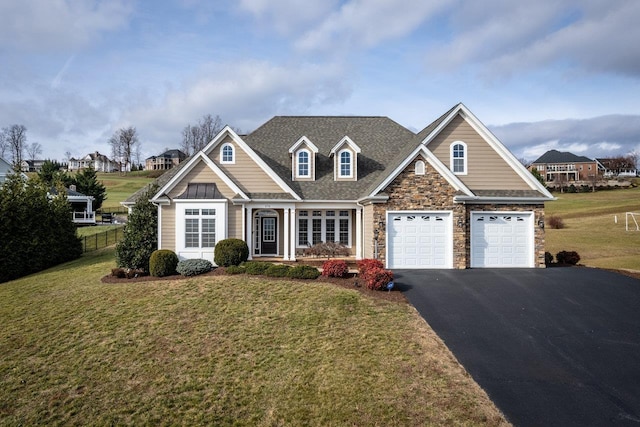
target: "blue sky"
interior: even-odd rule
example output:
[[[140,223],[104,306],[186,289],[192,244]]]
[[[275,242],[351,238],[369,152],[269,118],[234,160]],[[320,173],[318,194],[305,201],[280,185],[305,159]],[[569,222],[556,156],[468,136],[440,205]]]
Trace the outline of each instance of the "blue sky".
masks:
[[[0,128],[20,123],[27,127],[28,143],[37,142],[43,146],[42,158],[64,160],[66,151],[76,158],[97,150],[109,156],[108,138],[120,127],[136,126],[140,139],[141,159],[180,145],[182,129],[207,114],[219,115],[225,123],[248,133],[274,115],[384,115],[417,132],[458,102],[462,102],[519,157],[533,160],[550,148],[592,157],[640,152],[640,2],[633,0],[540,0],[532,3],[507,0],[435,0],[411,2],[396,0],[247,0],[225,1],[187,0],[145,1],[106,0],[9,0],[0,3]]]

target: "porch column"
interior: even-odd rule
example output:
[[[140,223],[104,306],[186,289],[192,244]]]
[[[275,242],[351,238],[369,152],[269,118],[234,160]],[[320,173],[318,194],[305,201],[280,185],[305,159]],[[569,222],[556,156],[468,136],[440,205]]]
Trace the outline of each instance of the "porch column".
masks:
[[[363,232],[362,227],[363,223],[362,219],[363,213],[363,209],[359,207],[356,210],[356,239],[355,256],[357,260],[363,259],[362,252],[362,240]]]
[[[290,255],[290,260],[295,262],[296,258],[296,238],[297,234],[296,213],[296,209],[291,207],[290,221],[291,225],[289,229],[291,234],[289,236],[291,252]]]
[[[290,209],[285,207],[284,212],[284,252],[283,256],[284,260],[289,260],[289,248],[291,239],[289,237],[289,224],[290,226],[289,213]]]
[[[245,241],[249,248],[249,254],[248,259],[251,260],[253,259],[253,253],[254,251],[252,234],[253,236],[253,213],[252,215],[253,210],[251,207],[247,207],[246,212],[247,210],[246,229]]]

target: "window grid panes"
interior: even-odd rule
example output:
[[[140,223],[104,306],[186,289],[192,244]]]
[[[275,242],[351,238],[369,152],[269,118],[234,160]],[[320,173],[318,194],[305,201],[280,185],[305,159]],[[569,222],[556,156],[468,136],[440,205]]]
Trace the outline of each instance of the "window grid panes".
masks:
[[[310,176],[309,157],[309,153],[306,151],[302,151],[298,153],[298,176],[301,177],[306,177]]]
[[[199,247],[199,220],[197,219],[187,218],[185,221],[185,247],[190,248],[195,248]]]
[[[233,158],[233,147],[230,145],[225,145],[222,150],[222,162],[227,163],[232,163],[234,159]]]
[[[453,160],[453,173],[465,173],[464,167],[465,161],[465,147],[461,144],[454,145],[452,154]]]
[[[312,228],[312,244],[322,243],[322,220],[320,219],[313,219]]]
[[[327,242],[331,242],[335,241],[335,220],[333,219],[327,219],[326,222],[325,231],[326,229],[325,237]]]
[[[215,246],[215,222],[216,222],[215,218],[203,218],[202,221],[202,248],[210,248]]]
[[[299,247],[303,247],[309,244],[316,244],[322,242],[338,242],[347,246],[351,246],[351,211],[347,210],[336,211],[334,210],[316,210],[312,211],[298,211],[298,218],[297,243]]]
[[[307,245],[308,241],[308,220],[306,219],[299,219],[298,224],[298,244],[299,246],[303,246]]]
[[[348,245],[349,239],[349,220],[345,219],[340,219],[340,221],[339,242],[344,245]]]
[[[184,232],[185,244],[185,248],[211,248],[215,247],[216,241],[216,209],[207,209],[184,209],[185,216],[184,220],[185,227]]]
[[[350,177],[351,175],[351,153],[347,151],[343,151],[340,155],[340,176],[343,177]]]

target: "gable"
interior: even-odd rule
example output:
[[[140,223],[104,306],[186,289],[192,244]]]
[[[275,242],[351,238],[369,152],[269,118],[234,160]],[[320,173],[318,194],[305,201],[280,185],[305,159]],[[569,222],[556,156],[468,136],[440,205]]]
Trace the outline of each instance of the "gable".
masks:
[[[187,190],[189,183],[215,183],[219,192],[227,199],[232,199],[235,195],[235,193],[204,161],[200,161],[187,173],[176,184],[167,194],[172,200],[183,194]]]
[[[467,175],[458,175],[459,179],[471,190],[486,190],[499,188],[513,190],[530,190],[531,186],[521,178],[519,174],[495,150],[459,112],[428,144],[428,148],[447,168],[451,169],[451,158],[450,154],[451,144],[457,141],[465,142],[467,149]]]

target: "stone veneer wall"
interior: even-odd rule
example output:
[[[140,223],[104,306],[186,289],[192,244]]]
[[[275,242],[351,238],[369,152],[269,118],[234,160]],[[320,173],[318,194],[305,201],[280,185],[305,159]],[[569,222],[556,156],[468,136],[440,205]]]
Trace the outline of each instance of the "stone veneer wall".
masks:
[[[458,227],[458,223],[464,220],[466,213],[464,205],[452,202],[457,191],[425,160],[425,175],[415,175],[415,163],[422,158],[415,158],[389,185],[383,192],[389,195],[389,200],[385,203],[374,205],[373,222],[374,230],[378,228],[379,259],[386,263],[386,211],[416,210],[453,211],[453,267],[463,269],[467,267],[468,252],[466,248],[467,239],[464,227]]]
[[[538,226],[538,221],[544,220],[544,204],[511,204],[507,205],[489,204],[466,205],[453,202],[456,191],[433,167],[425,161],[425,175],[415,175],[415,163],[421,158],[415,158],[383,192],[390,196],[386,203],[373,204],[373,229],[379,231],[378,238],[378,257],[381,261],[386,262],[386,211],[418,210],[453,211],[453,267],[459,269],[470,268],[470,212],[475,211],[534,211],[535,263],[536,267],[545,267],[544,258],[544,230]]]

